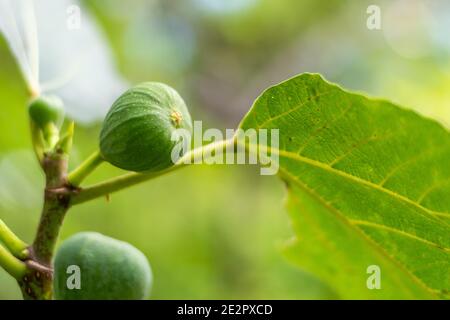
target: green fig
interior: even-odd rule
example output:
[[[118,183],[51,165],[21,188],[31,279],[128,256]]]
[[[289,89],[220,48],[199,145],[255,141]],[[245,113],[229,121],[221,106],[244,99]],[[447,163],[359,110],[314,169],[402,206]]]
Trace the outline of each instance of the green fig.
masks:
[[[103,123],[100,136],[100,152],[104,160],[122,169],[133,171],[158,171],[173,165],[171,154],[173,148],[178,142],[171,137],[175,130],[184,129],[192,132],[191,117],[183,100],[174,89],[162,83],[146,82],[129,89],[116,100],[109,111]]]
[[[61,300],[138,300],[147,298],[152,284],[152,274],[150,266],[144,254],[130,244],[93,232],[82,232],[71,237],[62,243],[56,255],[54,262],[54,298]]]
[[[29,114],[32,120],[36,123],[39,128],[45,128],[49,123],[53,123],[57,126],[61,124],[63,120],[64,116],[64,108],[62,100],[58,97],[54,95],[44,95],[36,98],[31,101],[28,108]]]

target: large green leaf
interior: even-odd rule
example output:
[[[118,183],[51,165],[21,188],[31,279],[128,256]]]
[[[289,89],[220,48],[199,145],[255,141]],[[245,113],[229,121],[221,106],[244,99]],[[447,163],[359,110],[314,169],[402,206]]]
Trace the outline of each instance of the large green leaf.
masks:
[[[448,298],[450,280],[450,133],[438,124],[386,101],[370,99],[360,95],[347,92],[335,85],[328,83],[317,74],[303,74],[266,90],[257,100],[241,124],[242,129],[256,128],[279,129],[280,147],[271,149],[280,155],[280,175],[289,189],[288,207],[296,237],[289,244],[288,255],[299,265],[329,283],[342,298]],[[381,289],[367,289],[367,267],[371,265],[379,265],[381,272]]]

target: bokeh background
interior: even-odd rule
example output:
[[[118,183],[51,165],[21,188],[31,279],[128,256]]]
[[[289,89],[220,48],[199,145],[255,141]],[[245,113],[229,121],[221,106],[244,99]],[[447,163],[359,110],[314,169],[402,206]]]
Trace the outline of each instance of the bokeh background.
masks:
[[[202,120],[205,127],[234,128],[262,90],[271,85],[302,72],[320,72],[328,79],[350,89],[389,99],[439,121],[450,128],[450,2],[417,0],[365,1],[269,0],[91,0],[81,2],[95,19],[110,46],[119,72],[130,84],[145,81],[163,81],[176,88],[185,99],[195,120]],[[92,230],[129,242],[144,252],[152,265],[155,279],[151,299],[324,299],[336,297],[326,284],[290,264],[283,255],[283,246],[293,236],[283,204],[285,194],[282,182],[275,177],[261,176],[256,166],[194,166],[112,195],[110,201],[101,199],[70,209],[62,230],[61,240],[79,231]],[[0,38],[0,217],[25,240],[32,241],[40,213],[43,177],[31,151],[26,106],[28,98],[25,84],[4,40]],[[98,123],[77,124],[71,167],[75,166],[97,148]],[[13,279],[0,269],[0,299],[20,299],[20,293]],[[381,7],[381,30],[369,30],[366,26],[367,8],[371,3]],[[105,165],[86,182],[94,182],[121,173],[118,169]],[[92,87],[107,85],[93,82]]]

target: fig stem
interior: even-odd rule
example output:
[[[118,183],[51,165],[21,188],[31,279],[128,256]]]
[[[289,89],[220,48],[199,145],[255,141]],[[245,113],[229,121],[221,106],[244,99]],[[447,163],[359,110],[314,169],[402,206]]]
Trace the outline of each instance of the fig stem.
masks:
[[[101,155],[99,149],[92,154],[88,158],[69,174],[67,180],[70,185],[75,187],[79,186],[84,179],[90,174],[104,161]]]
[[[44,158],[41,163],[46,177],[46,181],[42,213],[33,244],[27,249],[28,255],[24,262],[27,270],[25,274],[18,280],[24,299],[35,299],[44,300],[52,298],[52,278],[51,263],[55,247],[64,217],[69,208],[70,198],[72,190],[67,184],[66,176],[67,174],[67,162],[68,156],[60,150],[55,150],[45,154]]]
[[[20,259],[26,259],[26,250],[28,245],[23,241],[9,229],[5,223],[0,219],[0,240],[11,253],[16,257]]]
[[[129,187],[142,182],[150,180],[169,173],[193,163],[197,163],[197,160],[204,159],[204,155],[212,155],[212,150],[217,150],[221,148],[223,149],[236,143],[235,137],[225,140],[223,140],[211,143],[205,146],[199,147],[188,152],[182,157],[172,166],[164,170],[155,172],[139,173],[130,173],[119,176],[94,185],[84,188],[79,192],[74,194],[71,198],[71,205],[83,203],[96,198],[106,196],[112,193]]]
[[[20,279],[26,274],[27,270],[25,263],[18,259],[4,247],[0,244],[0,266],[13,277],[18,280]]]

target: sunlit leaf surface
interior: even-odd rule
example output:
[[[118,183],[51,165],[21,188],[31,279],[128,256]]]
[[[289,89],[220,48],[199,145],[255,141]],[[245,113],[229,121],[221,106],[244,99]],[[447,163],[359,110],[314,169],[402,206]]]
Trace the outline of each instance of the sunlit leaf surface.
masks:
[[[241,124],[242,129],[255,128],[280,129],[280,148],[271,150],[280,154],[280,175],[289,189],[288,206],[296,236],[289,247],[288,254],[297,264],[324,279],[344,298],[435,298],[447,296],[450,288],[450,153],[450,134],[438,124],[386,101],[369,99],[363,96],[347,92],[314,74],[304,74],[268,89],[260,96]],[[370,275],[366,270],[371,265],[379,265],[381,272],[381,289],[368,289],[366,281]]]

